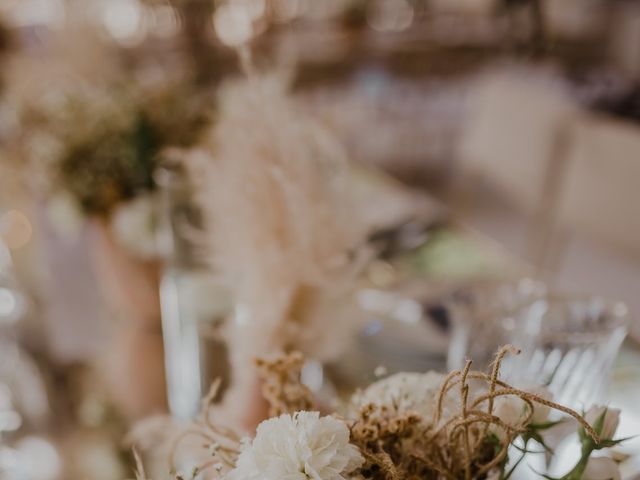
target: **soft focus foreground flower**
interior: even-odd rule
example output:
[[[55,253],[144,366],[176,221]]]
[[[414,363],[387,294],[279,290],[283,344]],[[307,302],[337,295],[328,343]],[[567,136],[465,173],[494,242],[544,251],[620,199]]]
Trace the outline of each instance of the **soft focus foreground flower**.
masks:
[[[347,480],[349,474],[362,465],[364,461],[358,449],[349,443],[350,433],[346,424],[330,416],[320,417],[319,412],[298,412],[292,416],[288,414],[266,420],[259,425],[253,442],[245,442],[236,467],[228,476],[228,480]]]
[[[621,478],[620,472],[618,466],[615,461],[608,457],[593,457],[589,459],[582,477],[582,480],[620,480]]]
[[[425,374],[415,373],[399,373],[388,377],[372,384],[362,392],[354,395],[351,401],[352,407],[357,410],[367,404],[373,404],[395,409],[400,413],[415,412],[431,421],[438,393],[444,379],[443,375],[433,372],[429,372]],[[459,409],[459,403],[448,396],[445,400],[444,410],[454,411]]]
[[[111,222],[112,231],[117,242],[138,258],[147,260],[153,258],[157,253],[155,234],[156,215],[154,197],[151,195],[143,195],[127,203],[120,205],[114,212]]]
[[[601,440],[608,440],[613,439],[619,423],[620,410],[618,409],[594,405],[587,412],[585,416],[586,421],[595,429]]]

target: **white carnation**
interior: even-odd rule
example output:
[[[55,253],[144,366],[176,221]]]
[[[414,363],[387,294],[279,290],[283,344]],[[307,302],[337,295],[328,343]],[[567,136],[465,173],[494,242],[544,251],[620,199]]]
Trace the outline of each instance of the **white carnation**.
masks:
[[[157,253],[155,233],[156,215],[154,197],[151,195],[144,195],[121,205],[114,212],[111,222],[112,231],[117,242],[129,252],[139,258],[148,260],[154,257]]]
[[[288,414],[266,420],[258,426],[254,440],[245,442],[235,468],[227,476],[227,480],[347,480],[349,474],[362,465],[364,461],[357,447],[349,443],[350,433],[346,424],[330,416],[323,417],[317,412],[298,412],[292,416]]]
[[[398,413],[412,412],[416,413],[427,419],[431,420],[440,388],[444,380],[444,376],[435,372],[429,372],[425,374],[401,372],[374,383],[363,391],[355,395],[351,401],[352,408],[356,410],[368,404],[372,404],[397,409]],[[444,411],[458,409],[450,395],[445,398]]]

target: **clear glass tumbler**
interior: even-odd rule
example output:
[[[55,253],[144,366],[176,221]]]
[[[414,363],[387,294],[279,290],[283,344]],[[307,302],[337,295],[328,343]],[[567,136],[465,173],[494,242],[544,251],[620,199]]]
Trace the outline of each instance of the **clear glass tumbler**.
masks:
[[[527,320],[522,323],[523,328],[517,332],[514,342],[519,343],[523,351],[517,360],[513,375],[523,381],[546,386],[559,403],[579,409],[588,407],[593,403],[605,400],[612,366],[627,332],[629,320],[629,312],[625,304],[595,296],[571,296],[551,295],[536,301],[522,310],[519,314]]]

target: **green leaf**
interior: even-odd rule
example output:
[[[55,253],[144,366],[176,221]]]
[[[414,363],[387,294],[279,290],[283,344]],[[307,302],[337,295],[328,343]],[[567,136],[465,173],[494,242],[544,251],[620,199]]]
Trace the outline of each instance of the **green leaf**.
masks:
[[[539,424],[531,424],[527,427],[530,429],[537,430],[546,430],[551,428],[557,425],[565,422],[565,420],[560,420],[556,421],[552,421]]]
[[[621,443],[632,439],[637,437],[637,435],[614,440],[609,440],[605,439],[600,441],[598,444],[594,445],[594,449],[596,450],[600,450],[604,448],[607,448],[612,447]]]

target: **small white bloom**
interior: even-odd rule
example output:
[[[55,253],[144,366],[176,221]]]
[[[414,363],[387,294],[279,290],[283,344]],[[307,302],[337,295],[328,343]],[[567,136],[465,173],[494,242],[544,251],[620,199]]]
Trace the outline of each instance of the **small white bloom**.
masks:
[[[123,204],[118,207],[113,214],[111,222],[112,231],[117,242],[128,251],[132,254],[142,259],[152,259],[157,253],[155,233],[156,215],[153,195],[143,195],[131,201]]]
[[[582,476],[582,480],[621,480],[621,475],[617,463],[608,457],[591,457],[588,461],[585,471]]]
[[[60,192],[51,197],[47,205],[48,216],[53,226],[57,233],[66,239],[71,240],[78,236],[84,220],[82,211],[80,206],[70,194],[65,192]]]
[[[604,420],[601,428],[596,431],[600,438],[604,440],[613,439],[619,423],[620,410],[618,409],[595,405],[594,404],[587,412],[585,416],[586,421],[593,427],[604,412]]]
[[[228,474],[227,480],[347,480],[349,474],[362,465],[364,461],[357,447],[349,443],[350,432],[346,424],[330,416],[323,417],[317,412],[298,412],[292,416],[288,414],[266,420],[258,426],[254,440],[244,443],[235,469]]]

